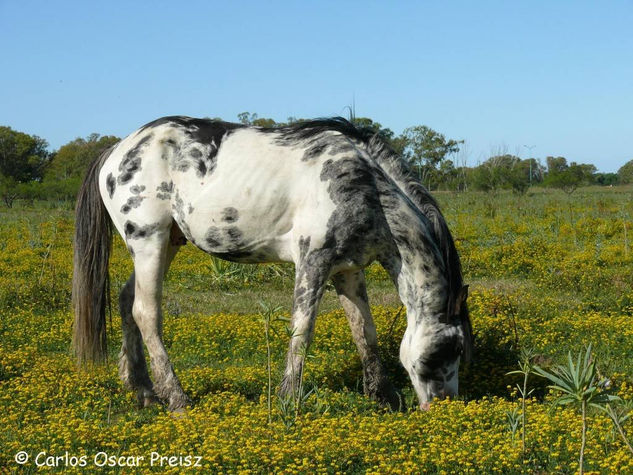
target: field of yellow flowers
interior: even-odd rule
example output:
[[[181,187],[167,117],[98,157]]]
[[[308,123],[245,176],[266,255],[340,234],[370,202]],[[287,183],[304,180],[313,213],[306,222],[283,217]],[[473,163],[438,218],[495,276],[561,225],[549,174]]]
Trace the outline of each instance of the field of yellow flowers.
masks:
[[[572,195],[541,191],[523,196],[503,195],[493,197],[471,193],[438,195],[462,257],[466,282],[471,284],[469,303],[476,342],[474,362],[460,374],[460,399],[435,403],[430,411],[386,412],[362,395],[362,372],[345,318],[331,289],[326,292],[304,378],[309,392],[299,411],[290,411],[273,395],[271,411],[268,407],[268,361],[260,301],[290,311],[292,268],[285,266],[240,266],[216,261],[187,245],[177,257],[164,288],[165,342],[175,368],[194,405],[184,416],[173,417],[161,406],[138,410],[134,396],[123,389],[117,377],[116,358],[121,335],[115,304],[109,326],[110,364],[86,370],[76,368],[70,348],[72,317],[69,307],[72,264],[73,212],[66,207],[19,207],[0,211],[0,473],[31,473],[41,471],[145,473],[149,471],[180,473],[184,471],[246,473],[576,473],[581,433],[580,414],[572,408],[552,407],[553,395],[542,378],[530,375],[529,388],[536,390],[527,401],[526,450],[522,448],[519,433],[512,428],[507,415],[521,405],[515,386],[521,379],[506,373],[516,369],[521,349],[533,349],[540,365],[547,368],[591,343],[601,377],[610,377],[613,392],[628,401],[633,397],[633,190],[617,188],[580,190]],[[367,271],[381,351],[394,381],[410,404],[415,396],[396,357],[405,321],[385,272],[375,266]],[[585,465],[587,473],[633,473],[633,456],[605,414],[590,410]],[[279,381],[287,342],[282,321],[275,321],[270,339],[273,385]],[[111,266],[113,299],[131,271],[131,262],[117,236]],[[631,418],[623,424],[624,431],[633,435]]]

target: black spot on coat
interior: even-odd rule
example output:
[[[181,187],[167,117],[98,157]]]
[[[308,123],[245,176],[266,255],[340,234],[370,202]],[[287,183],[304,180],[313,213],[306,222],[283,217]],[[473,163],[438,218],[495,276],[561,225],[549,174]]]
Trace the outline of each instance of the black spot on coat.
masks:
[[[174,158],[170,164],[171,168],[178,171],[185,172],[192,168],[196,171],[196,175],[201,178],[212,173],[216,165],[215,159],[224,137],[237,129],[245,127],[241,124],[237,124],[216,120],[200,119],[178,116],[173,116],[159,119],[148,124],[141,129],[149,129],[163,125],[169,125],[178,129],[185,135],[186,139],[184,143],[171,145],[176,150],[170,155]],[[198,144],[204,147],[196,146]]]
[[[379,198],[378,185],[370,164],[356,155],[339,159],[335,161],[330,159],[324,162],[320,177],[322,181],[327,183],[329,195],[337,207],[328,220],[325,247],[331,247],[339,258],[351,259],[360,264],[364,264],[367,249],[378,247],[378,241],[384,240],[386,236],[378,236],[378,230],[387,228]]]
[[[124,227],[125,236],[127,240],[134,239],[141,239],[149,237],[156,233],[159,228],[159,224],[158,222],[151,224],[142,226],[129,220],[125,222]]]
[[[121,172],[117,179],[117,184],[122,185],[128,183],[141,168],[141,151],[146,147],[153,136],[153,134],[148,134],[139,141],[136,146],[135,146],[126,153],[119,165],[119,171]]]
[[[221,211],[222,220],[228,223],[232,223],[238,220],[239,216],[239,214],[236,208],[232,207],[228,207],[224,209]]]
[[[157,188],[157,198],[164,200],[167,200],[171,198],[171,195],[173,191],[173,182],[170,181],[169,183],[166,182],[162,182]]]
[[[133,196],[128,199],[126,203],[122,206],[121,211],[122,213],[127,214],[133,208],[138,208],[141,204],[141,202],[146,198],[139,196]]]
[[[199,160],[197,163],[197,174],[199,177],[203,177],[206,175],[207,171],[207,166],[204,160]]]
[[[216,248],[222,246],[223,242],[222,233],[220,229],[216,227],[212,227],[207,230],[205,237],[205,242],[212,248]]]
[[[224,228],[215,226],[211,226],[207,231],[205,235],[205,242],[214,253],[220,253],[224,252],[233,253],[240,250],[244,245],[242,239],[243,233],[238,227],[234,226],[226,227]]]
[[[194,240],[189,227],[185,219],[184,202],[176,190],[175,198],[172,202],[172,210],[174,214],[174,218],[177,224],[185,236],[188,240],[195,244]]]
[[[109,173],[106,178],[106,187],[109,197],[112,198],[116,187],[116,181],[112,173]]]

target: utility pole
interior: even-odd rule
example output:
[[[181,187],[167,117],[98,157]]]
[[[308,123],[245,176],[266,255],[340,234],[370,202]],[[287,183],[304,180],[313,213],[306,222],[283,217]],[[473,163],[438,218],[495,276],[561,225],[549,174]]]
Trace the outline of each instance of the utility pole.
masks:
[[[528,157],[529,161],[530,159],[529,166],[530,168],[529,173],[529,178],[530,188],[532,185],[532,157]],[[529,150],[529,155],[533,154],[532,153],[532,148],[533,150],[536,146],[537,145],[532,145],[530,146],[526,145],[522,145]]]

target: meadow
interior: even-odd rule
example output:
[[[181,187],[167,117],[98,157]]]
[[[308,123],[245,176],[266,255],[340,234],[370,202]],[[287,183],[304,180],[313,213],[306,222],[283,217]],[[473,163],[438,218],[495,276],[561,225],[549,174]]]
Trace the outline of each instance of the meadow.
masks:
[[[521,376],[506,374],[518,369],[522,351],[531,350],[537,363],[546,369],[591,344],[599,376],[610,380],[611,392],[630,402],[633,397],[633,192],[631,188],[583,188],[571,195],[546,190],[493,196],[471,192],[437,194],[461,255],[466,282],[470,284],[469,306],[476,340],[474,361],[460,373],[460,398],[435,403],[429,411],[388,412],[362,395],[362,371],[347,323],[332,287],[325,293],[304,377],[306,393],[301,403],[290,406],[273,395],[269,409],[269,367],[274,385],[279,382],[288,339],[283,318],[289,316],[292,288],[292,265],[242,266],[215,260],[188,245],[179,253],[167,278],[163,299],[165,343],[179,378],[195,404],[184,416],[174,417],[161,406],[139,409],[134,395],[122,389],[116,364],[121,335],[116,298],[131,269],[131,260],[117,235],[111,262],[113,305],[109,331],[109,364],[88,369],[77,369],[71,350],[72,316],[69,306],[72,263],[73,212],[68,204],[20,204],[0,211],[0,473],[31,473],[39,470],[132,473],[189,471],[235,473],[576,473],[581,435],[581,415],[575,408],[551,405],[556,396],[542,377],[529,375],[525,447],[511,415],[521,408]],[[396,356],[406,320],[393,287],[383,270],[375,264],[367,272],[370,297],[382,355],[392,377],[411,407],[415,396]],[[633,455],[605,413],[589,409],[584,466],[587,473],[633,473]],[[262,304],[275,311],[269,338],[265,338]],[[16,461],[18,452],[25,452],[29,459],[20,466]],[[621,425],[624,432],[633,434],[630,418]]]

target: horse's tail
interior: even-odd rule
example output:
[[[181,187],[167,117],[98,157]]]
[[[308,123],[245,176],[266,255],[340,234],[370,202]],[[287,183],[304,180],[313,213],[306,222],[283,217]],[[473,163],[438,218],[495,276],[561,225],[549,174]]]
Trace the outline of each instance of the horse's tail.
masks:
[[[446,267],[451,297],[448,303],[448,311],[451,316],[459,312],[465,335],[465,343],[464,354],[468,360],[472,352],[473,337],[469,315],[466,307],[459,304],[455,299],[462,293],[463,281],[461,262],[453,239],[444,217],[437,202],[420,182],[412,171],[408,164],[389,147],[378,135],[374,135],[371,139],[367,141],[368,151],[371,157],[405,194],[430,222]]]
[[[89,361],[98,362],[106,359],[107,351],[106,326],[106,310],[110,305],[110,286],[108,266],[112,240],[112,224],[101,197],[99,189],[99,173],[105,161],[112,151],[112,147],[103,152],[98,158],[91,163],[79,191],[76,206],[76,217],[74,243],[74,265],[72,287],[72,304],[75,316],[73,338],[73,347],[79,363],[84,363]]]

